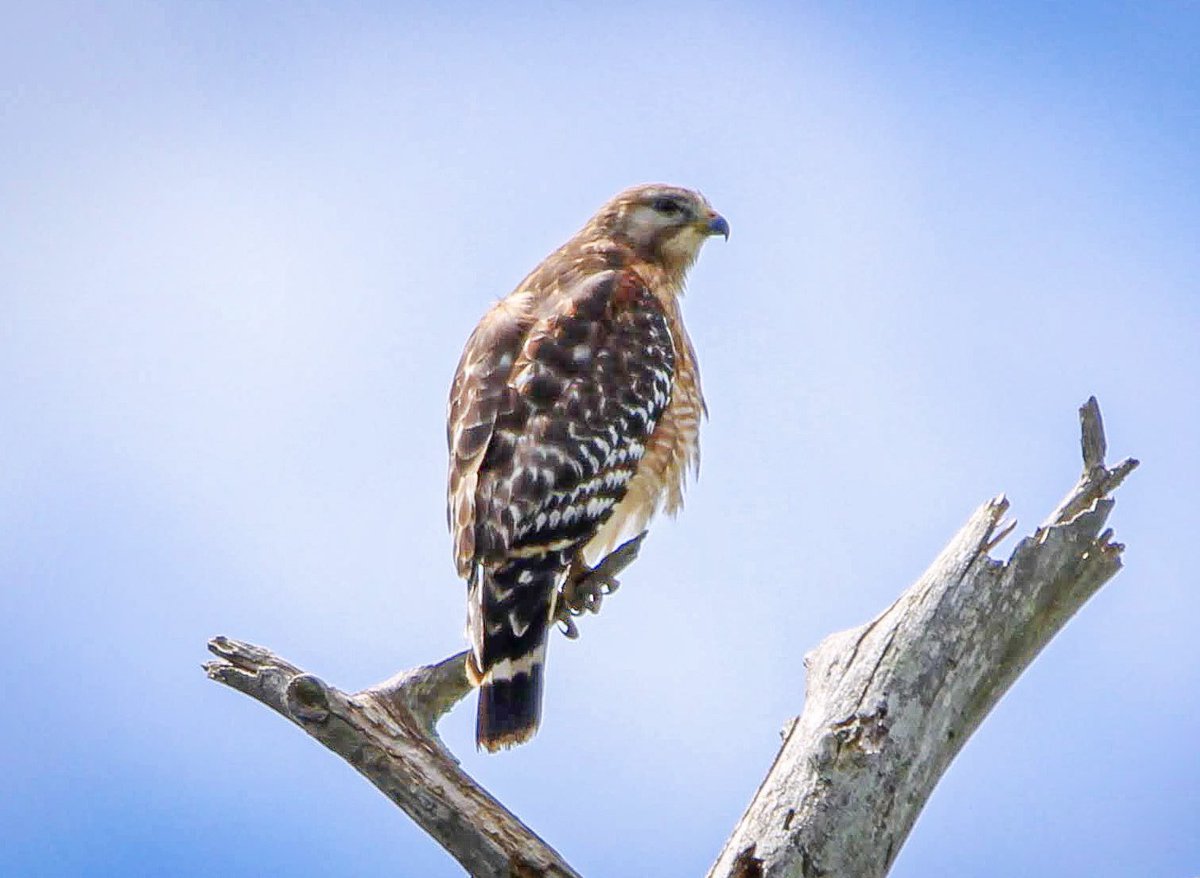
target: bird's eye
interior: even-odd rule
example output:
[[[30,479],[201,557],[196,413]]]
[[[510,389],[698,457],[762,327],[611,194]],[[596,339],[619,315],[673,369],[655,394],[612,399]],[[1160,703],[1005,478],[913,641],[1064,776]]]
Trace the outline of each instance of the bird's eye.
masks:
[[[669,197],[661,197],[654,200],[651,206],[657,212],[666,216],[673,216],[679,214],[683,209],[678,201]]]

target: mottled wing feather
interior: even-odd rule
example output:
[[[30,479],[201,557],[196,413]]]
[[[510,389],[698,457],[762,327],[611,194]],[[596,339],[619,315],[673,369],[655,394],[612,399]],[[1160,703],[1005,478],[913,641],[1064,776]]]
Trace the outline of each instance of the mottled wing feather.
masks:
[[[477,471],[474,548],[477,559],[495,564],[506,558],[562,549],[587,542],[620,501],[644,453],[646,443],[669,401],[676,359],[671,334],[660,304],[634,271],[603,271],[547,297],[525,339],[508,380],[509,391],[496,406],[490,442]]]
[[[453,535],[456,565],[461,577],[469,577],[475,558],[475,530],[478,471],[491,440],[498,413],[511,395],[508,380],[526,333],[532,322],[532,293],[517,293],[496,304],[481,321],[465,346],[451,388],[447,426],[447,439],[450,452],[447,506],[448,521]]]
[[[652,517],[662,507],[671,516],[680,508],[688,473],[697,471],[699,464],[699,424],[706,411],[695,354],[682,322],[677,300],[673,296],[665,299],[660,295],[659,300],[664,306],[675,352],[675,366],[670,401],[648,441],[636,473],[629,483],[624,498],[601,528],[582,550],[582,559],[587,565],[595,566],[620,545],[645,531]]]

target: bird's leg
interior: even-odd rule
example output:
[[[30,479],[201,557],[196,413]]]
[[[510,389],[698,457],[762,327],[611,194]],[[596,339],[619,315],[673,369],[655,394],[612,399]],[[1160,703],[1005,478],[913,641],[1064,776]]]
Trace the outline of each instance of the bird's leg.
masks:
[[[619,581],[616,577],[636,558],[647,532],[643,532],[636,537],[624,543],[604,558],[594,567],[590,567],[577,555],[572,564],[556,602],[555,620],[562,625],[564,634],[571,639],[578,637],[578,630],[572,618],[587,612],[598,613],[604,596],[615,592],[619,586]]]

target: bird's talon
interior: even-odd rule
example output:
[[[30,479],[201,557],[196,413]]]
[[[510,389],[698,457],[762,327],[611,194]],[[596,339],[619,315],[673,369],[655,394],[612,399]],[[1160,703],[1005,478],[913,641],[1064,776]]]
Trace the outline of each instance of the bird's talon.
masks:
[[[569,573],[559,593],[554,621],[559,624],[564,635],[570,639],[577,639],[580,633],[573,619],[588,613],[595,614],[599,613],[605,597],[614,593],[621,586],[617,576],[636,556],[641,543],[645,536],[645,532],[619,547],[594,567],[589,567],[577,558]]]

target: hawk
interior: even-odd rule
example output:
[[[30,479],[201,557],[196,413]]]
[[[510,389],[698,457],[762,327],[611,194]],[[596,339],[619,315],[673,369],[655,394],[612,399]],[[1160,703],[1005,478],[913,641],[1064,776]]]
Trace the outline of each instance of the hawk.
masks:
[[[575,236],[549,256],[484,316],[465,345],[450,391],[447,433],[449,449],[448,512],[457,569],[468,585],[468,674],[479,687],[476,746],[492,751],[529,741],[539,726],[547,634],[555,619],[564,619],[564,595],[583,581],[625,540],[640,536],[659,508],[673,515],[680,507],[687,474],[699,464],[698,429],[705,410],[695,352],[683,324],[679,301],[687,273],[708,236],[729,234],[729,225],[698,192],[667,185],[643,185],[621,192],[604,205]]]

